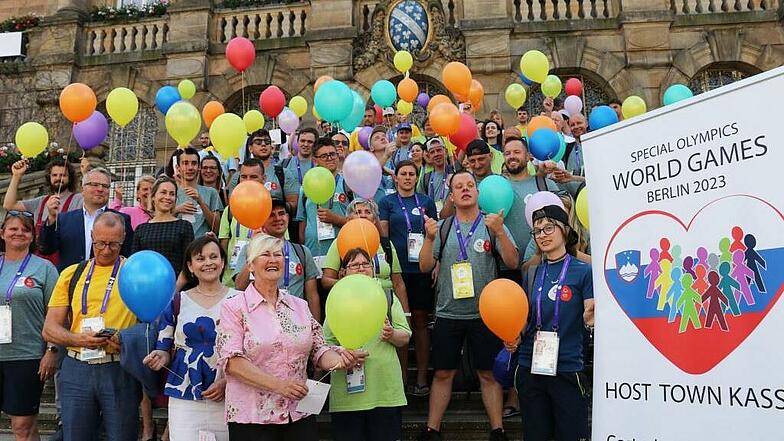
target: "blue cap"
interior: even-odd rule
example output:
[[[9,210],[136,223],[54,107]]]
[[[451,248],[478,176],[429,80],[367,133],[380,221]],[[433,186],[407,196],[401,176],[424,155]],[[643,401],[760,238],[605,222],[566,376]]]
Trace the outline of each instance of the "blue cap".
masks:
[[[398,132],[401,130],[405,130],[412,131],[412,128],[410,123],[405,122],[398,124],[396,131]]]

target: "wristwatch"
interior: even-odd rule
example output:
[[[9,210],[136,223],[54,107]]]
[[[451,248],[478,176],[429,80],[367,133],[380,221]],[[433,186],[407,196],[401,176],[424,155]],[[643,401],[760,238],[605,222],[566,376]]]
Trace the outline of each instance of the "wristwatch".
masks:
[[[48,345],[46,349],[47,352],[58,353],[59,350],[57,346],[53,345]]]

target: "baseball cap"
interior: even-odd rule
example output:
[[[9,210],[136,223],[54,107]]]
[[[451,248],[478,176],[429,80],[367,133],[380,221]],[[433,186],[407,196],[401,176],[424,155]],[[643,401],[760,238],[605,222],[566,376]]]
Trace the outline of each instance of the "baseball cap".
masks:
[[[395,110],[391,107],[387,107],[383,109],[383,116],[394,115],[395,115]]]
[[[412,131],[412,128],[410,123],[405,122],[398,124],[396,132],[397,131],[398,132],[402,130]]]
[[[490,148],[486,141],[479,139],[475,139],[468,144],[466,151],[466,155],[470,157],[471,156],[485,154],[491,154]]]
[[[426,150],[429,151],[433,146],[434,145],[438,145],[438,146],[443,148],[444,147],[443,143],[441,139],[437,137],[433,137],[426,141]]]

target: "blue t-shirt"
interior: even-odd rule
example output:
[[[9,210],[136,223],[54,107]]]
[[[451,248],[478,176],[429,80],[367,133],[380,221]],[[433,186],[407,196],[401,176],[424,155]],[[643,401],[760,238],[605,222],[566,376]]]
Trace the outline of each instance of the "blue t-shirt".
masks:
[[[397,252],[403,273],[420,273],[419,263],[408,261],[408,230],[406,222],[397,194],[386,195],[379,205],[380,219],[389,222],[389,236]],[[402,198],[411,223],[411,232],[424,234],[424,219],[420,212],[420,208],[424,210],[426,215],[434,219],[438,218],[434,202],[427,195],[416,193],[421,206],[417,207],[415,196],[411,196]]]
[[[561,295],[558,330],[559,341],[558,372],[578,372],[583,370],[583,358],[584,300],[593,298],[592,271],[590,265],[572,257],[565,279]],[[527,291],[530,308],[529,321],[520,347],[519,366],[530,370],[532,360],[534,339],[536,334],[537,298],[539,280],[546,265],[547,269],[543,285],[541,304],[542,331],[553,331],[555,304],[554,297],[559,276],[564,260],[550,265],[543,263],[537,267],[533,286],[529,282],[527,273],[523,278],[523,288]]]
[[[312,200],[304,197],[304,192],[300,188],[297,211],[295,221],[306,221],[304,243],[312,252],[314,256],[325,256],[331,245],[334,239],[318,240],[317,218],[317,211],[319,207],[314,204]],[[344,186],[344,180],[341,174],[336,177],[335,194],[331,200],[321,206],[323,208],[328,208],[333,212],[341,216],[346,216],[347,207],[350,202]],[[339,226],[333,226],[335,239],[339,231]]]

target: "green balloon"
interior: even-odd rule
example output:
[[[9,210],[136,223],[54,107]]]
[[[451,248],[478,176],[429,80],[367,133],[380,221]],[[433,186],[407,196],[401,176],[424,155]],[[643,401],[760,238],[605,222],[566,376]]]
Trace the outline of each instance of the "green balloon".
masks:
[[[379,283],[366,275],[356,274],[341,278],[330,291],[326,304],[326,322],[341,345],[349,349],[357,349],[378,336],[383,326],[387,313],[387,299]]]
[[[335,190],[335,178],[329,170],[323,167],[314,167],[307,171],[303,179],[303,190],[306,196],[317,205],[323,204],[327,202],[333,197]]]

